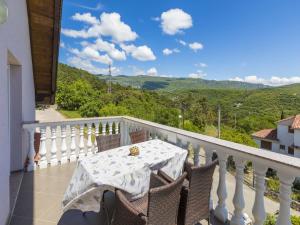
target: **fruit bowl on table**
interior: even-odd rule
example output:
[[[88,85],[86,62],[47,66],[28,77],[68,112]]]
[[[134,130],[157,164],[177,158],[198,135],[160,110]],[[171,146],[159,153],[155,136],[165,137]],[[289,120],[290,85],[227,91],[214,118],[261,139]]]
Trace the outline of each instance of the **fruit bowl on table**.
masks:
[[[135,156],[139,155],[140,152],[138,147],[136,146],[134,146],[129,149],[130,153],[129,155],[131,156]]]

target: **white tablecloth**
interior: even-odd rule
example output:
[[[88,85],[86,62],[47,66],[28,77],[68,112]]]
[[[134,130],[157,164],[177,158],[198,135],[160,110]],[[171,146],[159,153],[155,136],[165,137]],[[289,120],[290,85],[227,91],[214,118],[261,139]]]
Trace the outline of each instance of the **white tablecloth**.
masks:
[[[151,172],[161,169],[174,179],[178,178],[182,173],[183,165],[187,155],[187,151],[176,146],[160,140],[152,140],[134,145],[140,147],[140,156],[129,156],[129,149],[132,145],[124,146],[87,157],[79,161],[64,196],[63,203],[63,210],[74,209],[79,209],[83,211],[93,211],[98,212],[100,209],[100,204],[103,191],[108,190],[114,191],[115,188],[121,189],[127,192],[133,199],[141,197],[148,192]]]

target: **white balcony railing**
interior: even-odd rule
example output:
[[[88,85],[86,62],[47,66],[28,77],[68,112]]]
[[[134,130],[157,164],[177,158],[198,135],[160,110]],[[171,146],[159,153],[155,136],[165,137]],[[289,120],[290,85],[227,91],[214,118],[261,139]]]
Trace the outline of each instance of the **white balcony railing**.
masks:
[[[130,144],[129,132],[133,130],[142,129],[146,130],[150,133],[150,138],[158,138],[180,146],[187,149],[189,145],[193,145],[193,161],[198,166],[200,162],[199,149],[203,149],[205,153],[205,163],[209,163],[214,152],[218,155],[219,163],[219,179],[217,192],[218,202],[214,210],[215,216],[220,220],[224,222],[228,220],[228,212],[226,204],[227,195],[226,178],[226,168],[228,155],[233,157],[236,166],[235,185],[235,191],[233,200],[234,210],[230,225],[243,225],[243,213],[245,206],[244,192],[243,187],[245,162],[250,160],[253,164],[255,179],[255,199],[252,212],[254,220],[254,225],[263,225],[266,215],[264,204],[265,180],[265,175],[268,168],[276,169],[280,182],[280,207],[276,225],[291,225],[290,216],[291,190],[294,179],[300,175],[300,159],[287,156],[276,153],[243,145],[167,126],[143,120],[124,116],[119,117],[92,118],[86,119],[67,120],[60,122],[34,123],[24,124],[23,128],[28,132],[30,137],[28,155],[29,161],[27,170],[32,170],[75,161],[85,155],[94,154],[97,148],[95,136],[117,133],[121,132],[121,144],[124,145]],[[35,150],[34,147],[34,133],[38,131],[41,133],[40,147],[39,148],[40,159],[37,164],[34,161]]]

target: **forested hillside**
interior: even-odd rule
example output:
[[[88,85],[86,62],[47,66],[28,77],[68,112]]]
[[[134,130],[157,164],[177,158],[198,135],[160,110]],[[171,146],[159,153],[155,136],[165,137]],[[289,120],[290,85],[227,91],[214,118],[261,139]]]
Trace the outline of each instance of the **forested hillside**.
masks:
[[[280,118],[300,113],[300,84],[293,85],[276,88],[243,89],[221,88],[205,88],[194,90],[182,90],[168,92],[166,91],[161,92],[137,89],[132,87],[127,87],[117,84],[112,84],[112,93],[108,95],[106,81],[95,76],[85,71],[70,67],[66,65],[60,64],[58,71],[58,86],[56,102],[60,110],[69,117],[85,117],[119,115],[128,115],[172,126],[179,127],[189,130],[215,136],[216,134],[217,116],[217,109],[220,104],[222,120],[221,138],[249,145],[255,145],[250,136],[252,132],[265,128],[273,128]],[[179,120],[179,115],[183,115],[184,123]]]
[[[200,79],[186,78],[172,78],[153,76],[149,76],[141,75],[139,76],[116,76],[112,77],[112,81],[123,86],[129,86],[141,89],[151,90],[162,91],[176,92],[180,90],[201,89],[213,88],[214,89],[254,89],[267,87],[265,85],[257,84],[252,84],[243,82],[231,81],[220,81]],[[98,75],[99,79],[106,80],[108,79],[108,76]]]
[[[129,115],[164,124],[168,124],[172,126],[178,126],[178,120],[179,110],[171,106],[172,105],[168,98],[153,92],[139,90],[130,87],[126,87],[116,84],[112,84],[112,94],[107,93],[108,88],[106,82],[85,71],[70,67],[66,65],[60,64],[58,68],[58,73],[56,102],[60,110],[68,116],[76,117],[80,116],[85,117],[123,115]]]

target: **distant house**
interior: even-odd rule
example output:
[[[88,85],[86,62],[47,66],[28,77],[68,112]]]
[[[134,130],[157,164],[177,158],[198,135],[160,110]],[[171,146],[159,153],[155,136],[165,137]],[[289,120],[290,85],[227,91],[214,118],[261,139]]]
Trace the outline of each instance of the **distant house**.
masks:
[[[277,125],[277,129],[265,129],[252,134],[253,139],[257,143],[260,148],[269,150],[280,153],[294,156],[300,158],[300,114],[295,116],[294,116],[278,121]]]

